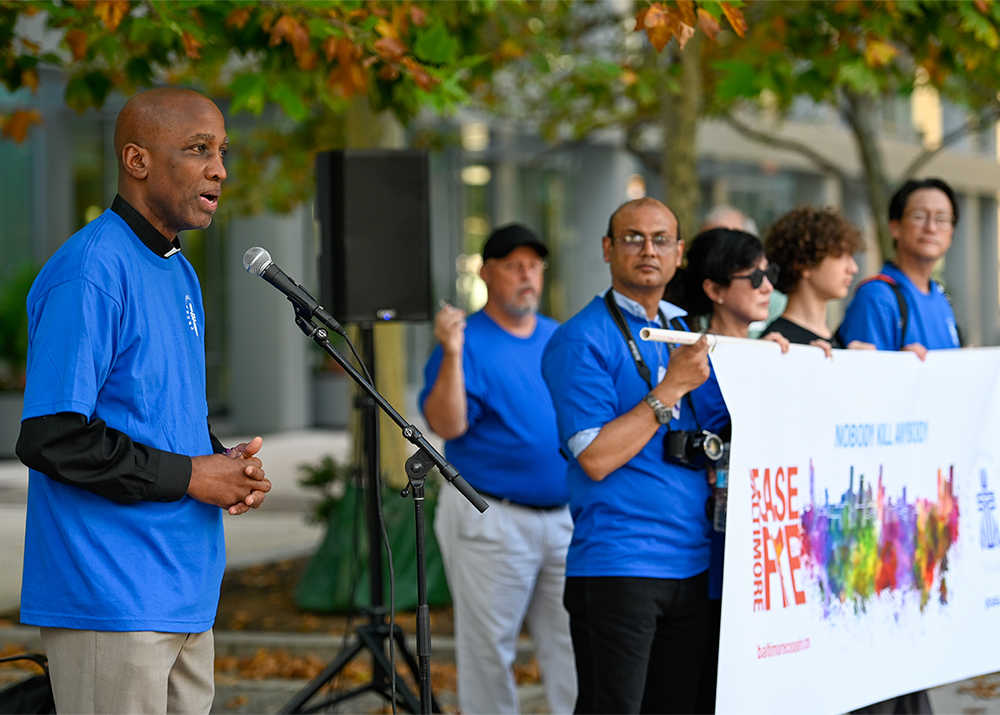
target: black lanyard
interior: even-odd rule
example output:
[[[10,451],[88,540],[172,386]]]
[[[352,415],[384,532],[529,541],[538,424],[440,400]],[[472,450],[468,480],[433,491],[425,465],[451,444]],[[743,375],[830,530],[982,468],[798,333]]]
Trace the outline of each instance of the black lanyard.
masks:
[[[637,346],[636,342],[625,318],[613,296],[613,289],[609,289],[605,295],[604,301],[609,312],[625,341],[639,373],[652,392],[653,386],[651,379],[651,372],[644,360]],[[675,330],[688,332],[680,321],[675,318],[668,322],[659,306],[657,312],[663,326],[669,325]],[[687,401],[697,428],[700,432],[700,425],[690,393],[684,395]],[[668,354],[673,351],[673,346],[667,342]]]

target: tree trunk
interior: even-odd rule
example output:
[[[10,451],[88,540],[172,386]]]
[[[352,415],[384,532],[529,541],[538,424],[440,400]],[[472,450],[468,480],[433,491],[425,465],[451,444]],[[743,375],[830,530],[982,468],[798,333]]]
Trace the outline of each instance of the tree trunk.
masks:
[[[889,189],[882,153],[879,146],[872,99],[844,89],[844,94],[846,105],[844,113],[857,140],[859,154],[863,169],[866,188],[866,194],[875,224],[877,240],[882,256],[886,259],[892,258],[895,252],[894,243],[889,231],[888,218]]]
[[[375,366],[376,389],[405,417],[405,404],[407,373],[406,327],[405,323],[379,323],[374,326]],[[401,126],[390,112],[373,113],[367,96],[358,96],[350,103],[345,120],[345,147],[355,149],[371,148],[396,149],[403,147],[404,137]],[[402,488],[407,482],[404,465],[411,450],[408,442],[403,438],[399,427],[380,410],[379,415],[380,441],[380,470],[386,483],[394,488]],[[351,422],[356,464],[360,455],[359,423],[356,413]],[[352,325],[351,340],[357,342],[360,333]]]
[[[696,33],[676,55],[681,68],[680,80],[682,89],[679,95],[670,95],[665,90],[660,102],[663,107],[664,134],[662,174],[664,183],[667,203],[678,218],[681,237],[690,241],[697,229],[700,192],[697,170],[697,125],[702,106],[701,33]]]

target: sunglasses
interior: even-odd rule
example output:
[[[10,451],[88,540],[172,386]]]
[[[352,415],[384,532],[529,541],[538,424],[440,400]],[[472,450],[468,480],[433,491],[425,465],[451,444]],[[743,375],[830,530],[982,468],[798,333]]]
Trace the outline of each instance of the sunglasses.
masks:
[[[753,289],[759,289],[763,283],[763,279],[766,277],[771,285],[774,286],[777,280],[779,273],[779,265],[771,263],[765,271],[757,267],[750,273],[746,275],[732,276],[732,280],[741,279],[748,279]]]

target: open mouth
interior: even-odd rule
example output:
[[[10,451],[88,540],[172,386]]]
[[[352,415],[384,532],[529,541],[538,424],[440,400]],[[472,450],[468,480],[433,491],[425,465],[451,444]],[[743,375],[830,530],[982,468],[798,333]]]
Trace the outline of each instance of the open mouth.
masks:
[[[214,212],[217,208],[218,204],[219,194],[217,193],[206,192],[199,195],[203,205],[209,210]]]

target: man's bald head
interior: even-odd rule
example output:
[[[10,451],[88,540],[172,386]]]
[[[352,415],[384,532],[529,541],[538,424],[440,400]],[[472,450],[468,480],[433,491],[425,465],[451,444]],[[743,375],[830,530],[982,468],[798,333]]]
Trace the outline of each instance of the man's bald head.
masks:
[[[148,90],[134,96],[126,102],[119,114],[116,123],[114,137],[114,149],[120,168],[123,161],[122,153],[127,144],[132,143],[147,148],[153,145],[166,129],[176,126],[183,115],[199,102],[214,105],[206,96],[192,90],[172,87],[162,87]]]
[[[227,175],[224,164],[228,143],[223,115],[212,101],[197,92],[176,88],[157,88],[138,94],[127,102],[120,112],[115,130],[114,144],[119,168],[118,194],[170,240],[180,231],[208,227],[217,208],[222,184]]]
[[[672,210],[661,201],[651,197],[646,196],[623,203],[613,212],[609,218],[606,235],[610,238],[614,238],[614,222],[616,217],[624,210],[646,206],[652,206],[664,209],[676,220],[676,216]],[[680,238],[678,224],[678,238]]]

